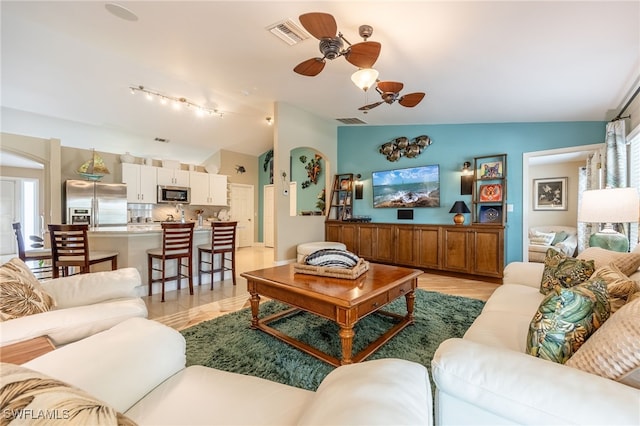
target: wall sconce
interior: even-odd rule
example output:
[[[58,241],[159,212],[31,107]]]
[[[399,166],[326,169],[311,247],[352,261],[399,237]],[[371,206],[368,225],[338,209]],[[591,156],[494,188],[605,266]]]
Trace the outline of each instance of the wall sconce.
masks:
[[[361,176],[361,174],[356,174],[355,177],[356,179],[354,183],[355,195],[355,199],[363,199],[363,184],[360,180]]]
[[[473,172],[470,167],[471,167],[471,163],[467,161],[463,164],[461,179],[460,182],[460,195],[472,195],[473,179]]]
[[[270,126],[273,124],[273,120],[272,117],[266,117],[265,119],[268,125]]]

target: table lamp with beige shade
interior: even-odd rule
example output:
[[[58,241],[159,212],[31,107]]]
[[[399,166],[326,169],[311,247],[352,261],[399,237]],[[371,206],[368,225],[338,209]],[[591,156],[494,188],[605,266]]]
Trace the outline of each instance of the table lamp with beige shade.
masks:
[[[578,222],[605,224],[599,231],[591,235],[589,241],[589,246],[602,248],[613,251],[624,252],[629,251],[629,242],[627,236],[614,230],[612,223],[638,223],[640,215],[640,199],[636,188],[608,188],[606,189],[588,190],[583,192],[578,214]]]

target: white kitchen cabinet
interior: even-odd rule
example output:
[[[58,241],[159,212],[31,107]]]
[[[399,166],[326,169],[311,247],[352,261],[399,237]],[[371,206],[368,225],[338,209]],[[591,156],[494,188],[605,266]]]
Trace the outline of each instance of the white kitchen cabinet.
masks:
[[[127,201],[130,203],[138,203],[155,204],[157,201],[157,167],[126,163],[122,163],[122,182],[127,184]]]
[[[227,185],[227,175],[210,174],[199,172],[189,172],[189,176],[191,191],[191,205],[228,206]]]
[[[177,169],[163,168],[157,168],[157,185],[173,186],[188,187],[190,186],[190,175],[189,171]]]

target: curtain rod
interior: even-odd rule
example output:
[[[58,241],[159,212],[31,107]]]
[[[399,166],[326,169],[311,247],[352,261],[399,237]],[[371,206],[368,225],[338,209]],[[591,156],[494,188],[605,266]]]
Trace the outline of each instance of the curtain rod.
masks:
[[[622,115],[634,100],[636,97],[640,92],[640,86],[638,86],[635,91],[631,97],[623,107],[620,111],[618,115],[612,120],[610,121],[616,121],[625,118],[630,118],[630,115],[625,117],[622,117]]]

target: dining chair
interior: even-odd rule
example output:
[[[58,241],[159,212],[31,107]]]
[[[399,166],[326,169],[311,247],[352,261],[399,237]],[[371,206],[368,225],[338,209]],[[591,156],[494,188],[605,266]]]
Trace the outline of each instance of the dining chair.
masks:
[[[220,272],[221,281],[224,281],[224,271],[231,271],[233,285],[236,285],[235,260],[235,247],[237,222],[212,222],[211,227],[211,244],[198,245],[198,263],[199,283],[202,283],[202,273],[210,273],[211,279],[211,288],[213,291],[214,279],[214,273]],[[220,264],[218,268],[215,267],[215,256],[220,254]],[[203,254],[208,253],[208,262]],[[203,269],[207,264],[209,269]],[[226,265],[230,262],[230,266]]]
[[[38,279],[46,278],[50,278],[52,269],[51,266],[51,249],[43,247],[43,240],[39,237],[33,236],[29,237],[35,242],[30,249],[25,249],[24,239],[22,233],[21,222],[11,223],[17,240],[18,257],[29,266],[30,269]]]
[[[162,223],[162,247],[153,249],[147,250],[148,260],[148,276],[149,296],[152,296],[152,284],[155,282],[162,282],[162,295],[161,301],[165,302],[165,281],[177,281],[177,288],[180,289],[182,279],[188,279],[190,294],[193,295],[192,261],[193,249],[193,236],[194,222],[188,222],[186,223]],[[168,260],[176,260],[176,264],[175,275],[172,271],[170,276],[167,276]],[[161,273],[159,278],[153,278],[153,271]],[[154,259],[161,261],[158,263],[154,264]],[[186,267],[186,272],[182,270]],[[186,259],[186,263],[182,262]]]
[[[91,265],[104,262],[111,262],[111,269],[116,271],[118,252],[112,251],[94,251],[90,250],[87,232],[88,232],[88,224],[49,224],[48,227],[50,235],[52,256],[52,272],[53,278],[58,278],[61,270],[63,276],[73,275],[76,273],[89,273]],[[70,273],[70,268],[78,268],[78,272]]]

